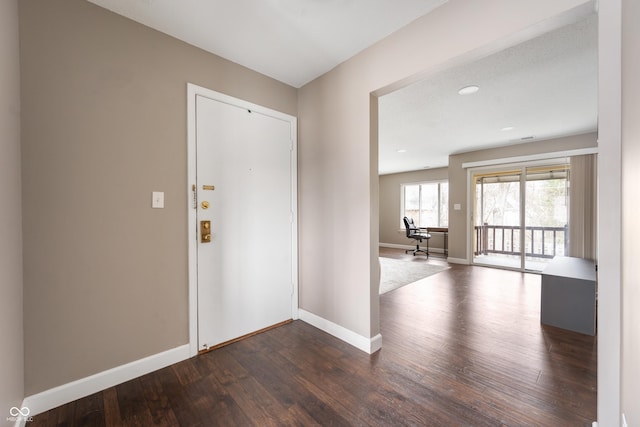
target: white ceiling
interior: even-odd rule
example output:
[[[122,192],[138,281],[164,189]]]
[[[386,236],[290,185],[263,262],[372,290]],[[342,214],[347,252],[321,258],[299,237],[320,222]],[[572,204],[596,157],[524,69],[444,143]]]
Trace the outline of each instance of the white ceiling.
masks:
[[[445,71],[428,79],[382,97],[379,101],[379,132],[380,150],[379,172],[383,174],[447,166],[449,154],[591,132],[597,129],[597,16],[593,15],[584,20],[548,33],[472,63]],[[481,89],[475,94],[462,96],[457,93],[459,89],[468,85],[477,85]],[[514,127],[513,131],[500,131],[504,127]]]
[[[533,141],[594,131],[597,125],[597,20],[594,14],[589,19],[549,33],[475,62],[449,70],[380,98],[380,139],[379,170],[382,174],[447,166],[449,154],[530,141],[521,139],[533,136]],[[448,0],[402,0],[400,8],[398,0],[87,0],[95,4],[295,87],[299,87],[321,75],[405,25],[436,8]],[[480,86],[480,92],[463,97],[457,94],[458,89],[471,83]],[[507,126],[514,126],[512,131],[500,131]]]
[[[256,71],[298,88],[325,73],[356,54],[447,1],[443,0],[402,0],[400,7],[397,0],[143,0],[87,0],[95,4]]]

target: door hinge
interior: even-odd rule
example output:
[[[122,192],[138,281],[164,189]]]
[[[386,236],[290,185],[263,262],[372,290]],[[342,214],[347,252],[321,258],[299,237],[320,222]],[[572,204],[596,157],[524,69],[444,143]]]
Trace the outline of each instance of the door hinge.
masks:
[[[193,209],[197,209],[197,198],[196,185],[194,184],[192,184],[193,200]]]

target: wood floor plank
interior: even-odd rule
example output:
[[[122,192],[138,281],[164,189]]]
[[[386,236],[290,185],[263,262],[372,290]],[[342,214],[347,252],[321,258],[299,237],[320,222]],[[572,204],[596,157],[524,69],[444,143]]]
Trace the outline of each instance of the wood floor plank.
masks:
[[[97,427],[102,427],[106,425],[104,415],[104,403],[102,393],[95,393],[77,402],[74,417],[78,426]]]
[[[174,414],[180,425],[197,426],[207,426],[198,413],[193,408],[193,403],[198,394],[193,392],[193,385],[185,386],[181,384],[172,367],[166,367],[149,375],[157,376],[158,380],[162,386],[163,391]]]
[[[187,360],[34,417],[33,426],[105,425],[110,426],[265,426],[351,426],[589,426],[596,418],[597,338],[540,324],[540,276],[478,267],[451,265],[449,269],[380,296],[380,312],[383,347],[377,354],[369,355],[301,321],[294,322]],[[398,250],[380,249],[383,255],[413,262],[423,262],[446,265],[445,261],[434,257],[417,259]]]
[[[233,351],[234,355],[260,383],[279,399],[289,411],[302,419],[313,420],[311,424],[326,425],[350,425],[347,421],[339,416],[333,409],[313,398],[310,392],[297,381],[292,381],[292,378],[296,378],[301,375],[302,371],[292,360],[285,357],[277,351],[270,350],[277,347],[279,342],[267,335],[263,335],[261,339],[267,340],[265,351],[250,353],[239,347]],[[277,365],[279,369],[272,368]],[[307,422],[302,425],[309,425]]]
[[[103,402],[104,407],[105,425],[110,426],[118,426],[123,425],[118,401],[117,392],[115,386],[107,389],[102,392],[104,404]]]
[[[143,391],[144,400],[151,416],[154,425],[168,426],[173,425],[177,425],[178,421],[174,413],[168,398],[157,376],[144,376],[140,378],[140,384]]]
[[[116,386],[117,397],[120,410],[120,415],[124,425],[133,426],[153,425],[153,418],[151,414],[151,410],[145,397],[144,391],[142,387],[142,378],[139,378],[126,382]]]
[[[81,425],[76,417],[76,407],[80,402],[81,399],[66,405],[62,406],[59,411],[50,418],[55,423],[52,425],[59,426],[68,426],[72,427]]]

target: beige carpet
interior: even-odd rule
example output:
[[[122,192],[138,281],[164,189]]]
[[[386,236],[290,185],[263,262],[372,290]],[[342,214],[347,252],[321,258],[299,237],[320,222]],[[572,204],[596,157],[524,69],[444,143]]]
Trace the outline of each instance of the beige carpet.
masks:
[[[450,267],[430,264],[425,261],[407,261],[383,257],[379,257],[381,268],[381,278],[379,292],[380,295],[432,275],[449,268]]]

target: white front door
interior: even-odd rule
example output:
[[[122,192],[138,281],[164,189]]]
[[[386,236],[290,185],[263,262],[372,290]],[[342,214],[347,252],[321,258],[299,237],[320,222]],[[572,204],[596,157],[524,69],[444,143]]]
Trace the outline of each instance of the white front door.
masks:
[[[297,303],[296,281],[295,166],[295,118],[215,93],[195,94],[195,162],[196,174],[193,206],[196,213],[194,232],[197,269],[197,332],[198,350],[203,350],[293,318]]]

